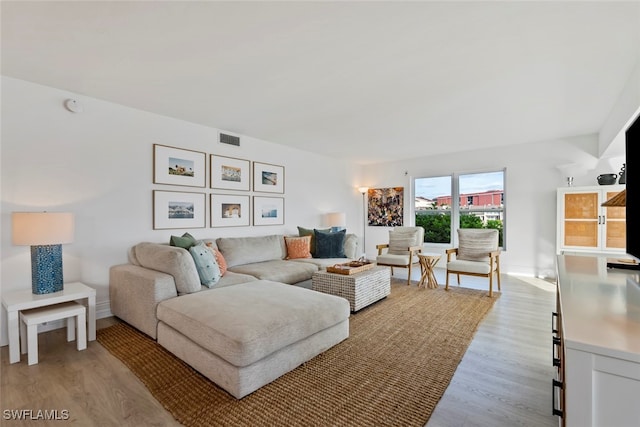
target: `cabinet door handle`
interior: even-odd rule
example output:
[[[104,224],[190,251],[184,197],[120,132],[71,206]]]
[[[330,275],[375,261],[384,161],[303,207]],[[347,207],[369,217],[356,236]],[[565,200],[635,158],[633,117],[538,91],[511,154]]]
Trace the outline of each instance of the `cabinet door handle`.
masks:
[[[552,362],[554,367],[561,367],[561,360],[562,352],[561,348],[556,349],[558,348],[556,347],[561,347],[561,343],[562,341],[561,337],[553,337],[552,340]],[[557,355],[558,357],[555,356]]]
[[[552,312],[552,333],[554,334],[558,334],[558,330],[556,326],[555,326],[557,323],[558,313],[556,312]]]
[[[552,413],[553,415],[563,417],[563,410],[556,407],[556,388],[563,389],[563,382],[553,379],[552,382]]]
[[[601,220],[602,222],[602,216],[600,215],[598,215],[598,225],[601,225],[602,224]]]
[[[604,225],[606,222],[606,217],[604,214],[602,217],[602,224]]]

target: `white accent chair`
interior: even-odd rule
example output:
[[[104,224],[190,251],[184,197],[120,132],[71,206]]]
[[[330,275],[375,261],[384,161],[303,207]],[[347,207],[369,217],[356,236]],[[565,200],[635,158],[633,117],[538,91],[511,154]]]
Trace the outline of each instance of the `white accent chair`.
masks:
[[[394,267],[408,268],[407,285],[410,285],[411,275],[411,269],[413,264],[419,262],[417,254],[422,252],[424,237],[424,227],[411,227],[399,226],[389,231],[389,243],[376,245],[378,252],[376,260],[377,265],[387,266],[391,267],[391,274],[393,275]],[[383,249],[388,249],[384,254]]]
[[[449,286],[449,274],[457,274],[458,285],[460,285],[460,275],[480,276],[489,278],[489,297],[493,297],[493,279],[494,273],[497,277],[498,290],[500,290],[500,269],[499,258],[500,254],[499,243],[499,232],[495,229],[458,229],[459,247],[446,250],[447,258],[446,284],[445,289],[448,290]],[[455,255],[455,259],[452,259],[452,255]]]

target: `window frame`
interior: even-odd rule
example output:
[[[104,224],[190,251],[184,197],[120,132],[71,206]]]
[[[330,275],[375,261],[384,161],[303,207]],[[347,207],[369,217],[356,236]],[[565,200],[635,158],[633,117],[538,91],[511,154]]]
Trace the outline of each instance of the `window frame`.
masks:
[[[412,183],[413,202],[411,206],[412,216],[412,222],[415,227],[416,223],[416,208],[415,204],[416,188],[416,180],[433,178],[450,177],[451,181],[451,204],[450,208],[451,214],[450,218],[451,222],[450,228],[451,232],[449,243],[441,243],[423,242],[423,244],[436,247],[458,247],[457,231],[460,227],[461,212],[460,197],[460,177],[465,175],[486,174],[500,172],[502,173],[503,186],[501,199],[502,207],[496,212],[502,212],[502,245],[499,247],[506,252],[507,232],[507,211],[506,207],[507,193],[507,169],[504,167],[500,169],[490,169],[473,171],[455,172],[448,174],[440,174],[429,176],[424,176],[413,178]]]

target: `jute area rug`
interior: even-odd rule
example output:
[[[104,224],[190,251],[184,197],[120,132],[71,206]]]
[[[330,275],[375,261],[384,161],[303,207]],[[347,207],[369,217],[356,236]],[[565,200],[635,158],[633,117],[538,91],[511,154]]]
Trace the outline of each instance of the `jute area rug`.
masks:
[[[168,352],[150,338],[125,324],[118,324],[98,331],[97,340],[136,374],[159,402],[182,424],[188,426],[424,426],[447,387],[479,324],[491,308],[499,293],[493,298],[487,298],[487,292],[455,287],[446,292],[442,286],[437,289],[421,289],[393,280],[391,296],[352,315],[350,319],[350,338],[241,400],[237,400]]]

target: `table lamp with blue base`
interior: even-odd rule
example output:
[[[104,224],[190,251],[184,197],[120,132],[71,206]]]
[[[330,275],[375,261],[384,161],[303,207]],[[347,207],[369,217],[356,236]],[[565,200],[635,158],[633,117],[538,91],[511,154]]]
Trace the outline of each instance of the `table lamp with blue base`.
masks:
[[[73,242],[74,232],[74,218],[72,213],[32,212],[13,212],[12,217],[12,237],[14,245],[27,245],[31,247],[32,294],[45,294],[62,291],[63,287],[62,244]]]

